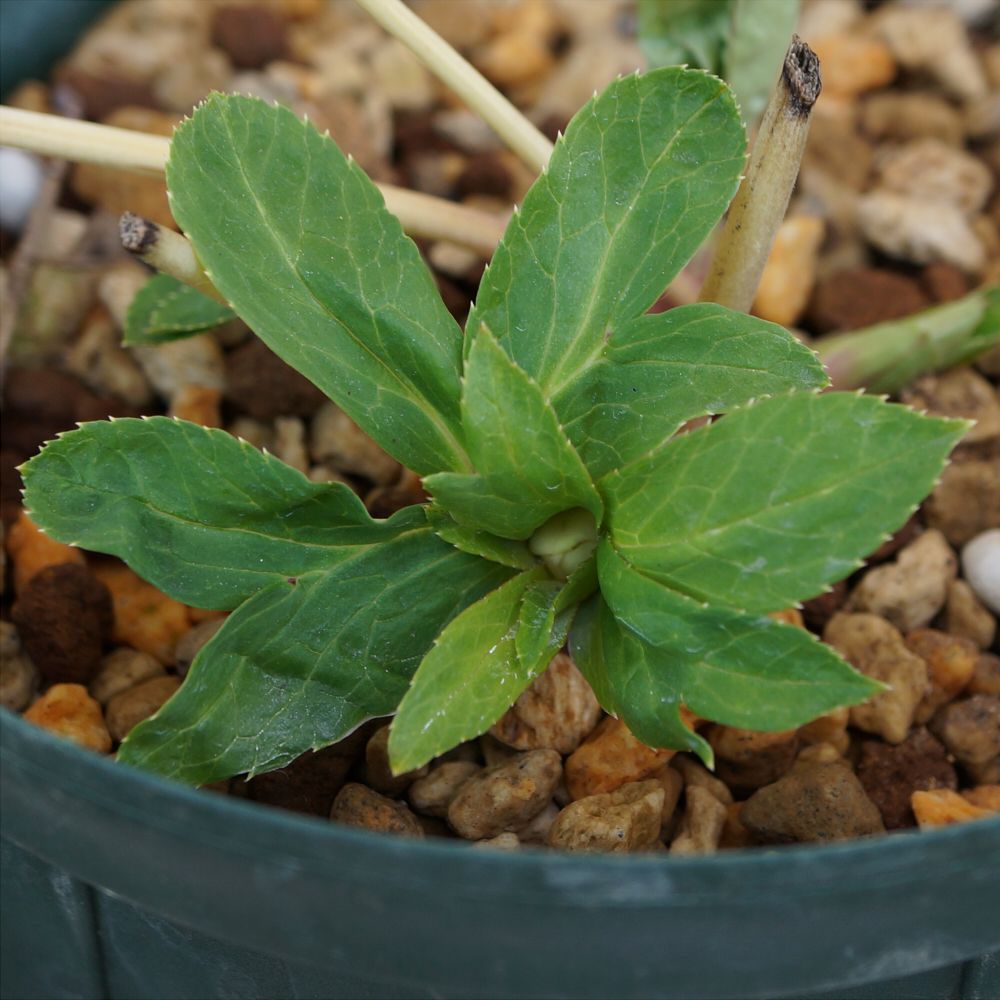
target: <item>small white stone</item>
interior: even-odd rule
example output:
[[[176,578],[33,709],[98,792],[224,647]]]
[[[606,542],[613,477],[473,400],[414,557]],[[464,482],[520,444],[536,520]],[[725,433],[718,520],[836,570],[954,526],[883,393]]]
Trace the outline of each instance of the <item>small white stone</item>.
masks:
[[[19,233],[25,224],[29,213],[40,191],[43,181],[43,168],[38,158],[20,149],[9,147],[0,147],[0,224],[9,231]]]
[[[960,554],[964,577],[979,599],[994,612],[1000,614],[1000,529],[990,529],[978,535],[967,543]]]

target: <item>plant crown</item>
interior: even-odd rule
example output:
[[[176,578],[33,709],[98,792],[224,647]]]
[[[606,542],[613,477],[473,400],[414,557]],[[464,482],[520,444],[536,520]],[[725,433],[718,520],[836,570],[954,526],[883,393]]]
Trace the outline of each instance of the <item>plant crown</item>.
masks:
[[[223,431],[160,417],[89,423],[52,441],[24,469],[26,504],[36,522],[58,539],[116,555],[179,602],[233,612],[197,657],[179,693],[123,741],[121,759],[195,784],[265,771],[339,740],[367,719],[396,713],[389,744],[393,769],[404,772],[483,732],[505,712],[566,642],[601,703],[648,745],[692,750],[711,764],[710,745],[682,720],[681,707],[720,723],[760,730],[785,730],[880,689],[801,628],[775,621],[767,614],[823,592],[902,523],[934,483],[965,422],[929,418],[871,396],[819,392],[827,380],[814,353],[776,325],[708,303],[646,312],[717,222],[735,192],[744,160],[745,136],[731,91],[706,72],[670,68],[619,79],[577,113],[510,225],[485,275],[464,333],[448,313],[419,254],[360,167],[290,111],[238,96],[211,96],[175,133],[167,172],[173,210],[217,288],[270,349],[313,381],[390,454],[421,475],[432,500],[375,521],[345,484],[317,483]],[[156,278],[133,312],[168,310],[147,327],[168,337],[178,321],[161,302],[169,283]],[[212,323],[204,305],[185,292],[187,324]],[[726,414],[685,434],[687,421]]]

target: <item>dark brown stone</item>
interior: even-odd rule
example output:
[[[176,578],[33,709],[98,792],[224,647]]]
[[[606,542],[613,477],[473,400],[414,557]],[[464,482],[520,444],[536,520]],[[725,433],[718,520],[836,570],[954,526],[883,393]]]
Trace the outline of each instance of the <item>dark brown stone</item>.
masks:
[[[919,312],[930,304],[930,300],[916,281],[904,275],[888,270],[864,267],[835,272],[818,282],[807,312],[808,325],[818,333],[849,331]]]
[[[931,721],[929,728],[945,745],[958,761],[967,765],[984,765],[1000,754],[1000,696],[978,694],[966,699],[950,703],[939,710]]]
[[[258,775],[246,781],[234,782],[233,793],[264,804],[320,816],[328,816],[334,799],[343,787],[351,769],[361,756],[376,724],[368,723],[335,744],[317,751],[304,753],[285,767]]]
[[[828,622],[837,611],[841,609],[847,599],[847,581],[839,581],[827,592],[804,602],[801,607],[804,622],[811,630],[821,633]]]
[[[887,829],[897,829],[915,825],[915,818],[910,807],[910,798],[913,791],[941,788],[957,789],[957,773],[948,759],[945,747],[922,726],[913,732],[903,743],[893,746],[878,740],[867,739],[862,742],[856,773],[868,796],[878,808]]]
[[[46,567],[33,576],[12,607],[12,619],[16,625],[24,648],[47,683],[65,682],[86,684],[96,672],[100,664],[104,642],[110,633],[113,617],[111,596],[106,586],[95,578],[86,567],[76,564],[63,564]]]
[[[919,276],[920,284],[934,303],[941,303],[956,300],[965,296],[969,290],[969,283],[964,273],[954,265],[943,261],[937,261],[923,268]]]
[[[257,775],[246,783],[245,793],[248,798],[261,803],[307,814],[322,816],[328,815],[334,799],[343,786],[352,761],[339,754],[334,747],[302,755],[284,768]]]
[[[255,337],[226,356],[226,399],[257,420],[268,422],[279,416],[294,416],[307,417],[313,414],[325,398],[322,392],[304,377],[274,354],[262,341]]]
[[[740,820],[758,840],[766,843],[817,842],[848,839],[884,832],[884,826],[878,809],[868,797],[856,775],[843,763],[832,762],[822,764],[800,765],[776,782],[758,790],[745,802],[740,813]]]
[[[159,107],[154,92],[149,84],[111,74],[97,75],[71,65],[64,65],[56,71],[55,78],[60,87],[67,88],[78,97],[84,118],[100,122],[113,112],[124,107],[144,107],[154,109]]]
[[[344,786],[335,799],[330,814],[332,821],[378,832],[420,837],[424,837],[424,830],[419,820],[406,805],[388,798],[361,784],[351,783]]]
[[[212,19],[212,41],[228,54],[234,66],[240,69],[260,69],[275,60],[283,58],[287,51],[287,25],[284,17],[278,12],[268,7],[250,4],[236,4],[217,8]]]
[[[463,326],[468,316],[472,297],[461,285],[434,271],[434,277],[440,294],[448,310],[456,321]]]
[[[481,194],[505,198],[510,196],[512,181],[511,172],[496,153],[480,153],[469,158],[468,162],[456,180],[456,192],[460,198],[473,194]]]

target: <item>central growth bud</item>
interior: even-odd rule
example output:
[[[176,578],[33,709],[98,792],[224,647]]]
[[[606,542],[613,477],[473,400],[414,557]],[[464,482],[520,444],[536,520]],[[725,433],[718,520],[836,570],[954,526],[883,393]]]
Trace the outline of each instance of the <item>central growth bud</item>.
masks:
[[[538,528],[528,542],[530,551],[541,558],[554,577],[565,580],[591,557],[597,545],[597,526],[594,516],[583,508],[574,508],[555,515]]]

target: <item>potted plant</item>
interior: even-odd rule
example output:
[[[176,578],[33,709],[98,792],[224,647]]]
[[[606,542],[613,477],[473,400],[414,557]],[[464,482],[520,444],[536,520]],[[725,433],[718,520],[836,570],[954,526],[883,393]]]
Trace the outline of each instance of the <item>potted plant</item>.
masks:
[[[597,217],[613,217],[629,238],[605,241],[598,270],[587,272],[587,252],[536,251],[552,221],[585,199],[608,175],[629,178],[628,157],[594,157],[605,127],[633,146],[684,141],[683,121],[703,114],[723,134],[735,117],[720,86],[700,75],[672,69],[614,84],[576,119],[500,248],[467,330],[463,359],[392,223],[358,170],[286,112],[236,98],[209,101],[177,135],[170,168],[175,208],[207,271],[197,280],[232,304],[277,351],[300,366],[385,445],[424,477],[437,505],[372,523],[342,488],[310,486],[223,435],[164,421],[90,425],[53,443],[26,471],[27,504],[51,533],[120,555],[194,605],[241,608],[203,650],[182,693],[125,741],[123,757],[198,782],[276,766],[394,708],[413,674],[389,743],[397,770],[408,770],[487,727],[567,639],[601,701],[649,743],[712,752],[680,714],[681,702],[712,719],[779,729],[871,694],[873,685],[794,630],[753,616],[814,592],[895,526],[928,487],[962,427],[853,395],[813,395],[823,375],[787,334],[707,304],[656,319],[659,333],[706,325],[776,356],[758,375],[726,386],[685,371],[696,398],[672,414],[642,403],[642,378],[615,369],[650,358],[640,315],[714,222],[737,183],[743,145],[693,132],[692,150],[658,178],[704,196],[708,205],[671,224],[628,233],[629,208],[605,201]],[[836,988],[913,970],[915,940],[928,967],[983,952],[996,942],[983,917],[998,880],[987,859],[996,823],[901,840],[677,862],[653,858],[500,857],[366,837],[208,797],[75,752],[5,720],[4,783],[11,841],[133,904],[64,887],[57,911],[89,945],[94,929],[109,946],[76,990],[134,996],[171,981],[172,992],[205,991],[201,976],[241,995],[748,995]],[[763,589],[736,608],[726,546],[695,573],[669,561],[684,539],[648,513],[650,483],[663,490],[661,454],[695,471],[675,489],[719,493],[718,529],[743,501],[725,495],[726,472],[712,452],[781,448],[789,425],[837,427],[836,438],[886,452],[880,461],[909,463],[900,486],[827,553],[824,570],[737,580]],[[719,635],[810,660],[806,687],[746,654],[738,669],[769,695],[766,708],[740,697],[739,677],[709,686],[653,670],[637,693],[627,667],[670,645],[675,658],[693,643],[703,663]],[[299,653],[312,640],[344,652],[375,648],[346,681],[376,692],[361,701],[334,692],[320,714],[268,696],[289,675],[302,685],[324,661]],[[825,444],[826,480],[813,465],[780,485],[790,498],[839,489],[881,494],[876,475]],[[176,462],[169,478],[155,462],[142,470],[143,496],[130,486],[108,500],[109,455],[127,448],[143,463],[146,441]],[[554,279],[569,312],[553,317],[540,351],[523,324],[544,286],[529,260]],[[239,718],[206,715],[205,704],[228,697],[217,667],[256,671],[264,661],[270,678],[241,686],[230,703]],[[419,617],[381,625],[380,600],[399,619],[395,575],[432,592]],[[310,220],[333,214],[317,245],[343,265],[333,286],[309,260]],[[253,533],[232,530],[248,516],[211,486],[191,505],[197,490],[221,472],[235,495],[253,496]],[[733,410],[717,423],[659,449],[655,443],[704,410]],[[658,143],[634,125],[638,108],[668,92]],[[32,905],[45,906],[45,869],[30,861],[18,870]],[[316,306],[338,342],[339,368],[316,354]],[[167,980],[110,959],[120,951],[176,967]],[[282,169],[252,179],[263,136],[278,144]],[[644,164],[632,198],[644,209],[663,204]],[[706,976],[703,940],[729,939],[734,950]],[[480,653],[473,697],[454,664],[471,649]],[[717,285],[746,272],[745,253],[719,265]],[[613,427],[587,418],[594,401],[621,410]],[[162,540],[155,559],[124,521]],[[660,252],[652,271],[628,266],[651,246]],[[937,888],[946,885],[955,910],[943,921]],[[739,517],[766,528],[763,503]],[[349,265],[360,258],[380,260],[377,273]],[[629,326],[645,354],[613,357],[631,348]],[[607,326],[627,332],[604,349]],[[354,193],[331,204],[330,184]],[[645,419],[630,425],[626,399]],[[179,520],[201,523],[188,539]],[[64,837],[67,804],[76,835]],[[365,328],[366,351],[352,347]]]

